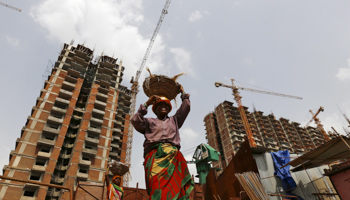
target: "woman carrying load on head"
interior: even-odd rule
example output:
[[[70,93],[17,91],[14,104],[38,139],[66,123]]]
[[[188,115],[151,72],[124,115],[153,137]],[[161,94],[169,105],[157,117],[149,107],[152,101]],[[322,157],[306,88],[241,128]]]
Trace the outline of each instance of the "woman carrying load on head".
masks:
[[[109,181],[107,182],[108,186],[107,191],[107,196],[109,200],[122,200],[123,198],[124,191],[122,187],[120,186],[121,184],[121,176],[117,175],[114,175],[110,184],[109,183],[108,185]],[[107,179],[105,180],[108,180],[108,176]]]
[[[194,183],[188,170],[187,163],[179,149],[180,149],[180,139],[179,130],[182,126],[190,110],[190,102],[189,97],[190,95],[185,93],[182,86],[180,84],[180,88],[182,103],[174,116],[169,117],[168,114],[172,108],[170,100],[165,97],[154,95],[149,98],[145,104],[140,105],[139,109],[132,118],[131,122],[136,130],[144,135],[145,139],[143,146],[144,146],[144,163],[146,186],[149,197],[154,200],[183,199],[188,199],[190,193],[194,187]],[[152,109],[158,118],[147,118],[143,117],[147,114],[147,107],[153,105]]]

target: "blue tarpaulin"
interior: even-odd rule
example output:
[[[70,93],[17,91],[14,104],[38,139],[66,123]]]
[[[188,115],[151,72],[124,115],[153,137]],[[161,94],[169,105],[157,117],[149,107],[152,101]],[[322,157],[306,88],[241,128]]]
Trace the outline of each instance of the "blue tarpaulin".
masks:
[[[284,150],[286,151],[271,152],[271,154],[274,164],[275,170],[274,175],[276,175],[281,179],[283,188],[287,195],[295,195],[290,192],[295,189],[297,186],[295,182],[290,173],[290,165],[288,165],[282,168],[282,169],[280,168],[291,161],[290,156],[290,154],[288,150]],[[299,199],[302,199],[300,196]],[[295,198],[290,198],[293,199],[297,199]]]

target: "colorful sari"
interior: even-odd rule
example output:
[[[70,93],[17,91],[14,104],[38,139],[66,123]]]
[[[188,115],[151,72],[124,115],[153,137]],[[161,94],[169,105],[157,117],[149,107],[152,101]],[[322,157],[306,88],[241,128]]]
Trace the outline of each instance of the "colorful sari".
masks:
[[[113,183],[112,183],[110,184],[109,184],[107,192],[108,192],[108,194],[109,200],[122,200],[124,192],[122,187],[120,187]]]
[[[169,144],[164,144],[160,143],[155,146],[155,149],[152,150],[146,155],[144,164],[145,170],[146,187],[150,200],[174,200],[178,199],[182,200],[189,199],[189,195],[194,187],[194,183],[189,172],[187,167],[187,163],[182,154],[176,147]]]

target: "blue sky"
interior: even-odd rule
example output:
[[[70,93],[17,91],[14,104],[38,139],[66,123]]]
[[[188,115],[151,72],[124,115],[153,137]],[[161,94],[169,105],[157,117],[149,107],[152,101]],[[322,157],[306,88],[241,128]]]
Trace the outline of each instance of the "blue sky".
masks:
[[[197,0],[172,0],[146,66],[150,68],[152,73],[172,76],[181,72],[187,73],[178,80],[191,95],[192,110],[180,132],[182,137],[182,151],[187,159],[191,158],[196,146],[205,142],[204,116],[225,100],[233,101],[230,89],[213,87],[216,80],[230,85],[230,79],[234,78],[239,86],[282,93],[303,97],[303,100],[299,100],[241,91],[243,105],[262,111],[266,114],[274,113],[277,118],[283,117],[305,125],[311,118],[310,109],[315,112],[321,105],[326,109],[318,116],[328,132],[333,126],[338,132],[345,134],[343,128],[348,126],[338,107],[342,109],[345,114],[350,115],[350,101],[348,89],[350,81],[350,2],[345,0],[332,1],[318,0],[303,1],[299,0],[278,1],[274,0],[221,0],[217,1]],[[74,40],[75,44],[83,43],[88,47],[95,50],[95,56],[103,53],[121,59],[126,69],[123,84],[130,87],[129,81],[139,67],[165,2],[160,0],[35,0],[20,1],[15,0],[3,2],[23,9],[20,13],[5,7],[0,6],[0,17],[2,25],[0,32],[0,55],[2,59],[0,79],[1,98],[0,137],[1,155],[0,166],[8,164],[9,151],[14,150],[15,143],[38,96],[52,64],[56,61],[63,44]],[[142,148],[143,136],[135,131],[132,158],[132,179],[130,186],[135,187],[137,182],[144,188]],[[144,103],[147,99],[142,90],[138,94],[137,105]],[[141,83],[147,74],[145,70],[140,78]],[[195,166],[190,166],[191,173],[195,173]],[[150,112],[148,116],[155,116]]]

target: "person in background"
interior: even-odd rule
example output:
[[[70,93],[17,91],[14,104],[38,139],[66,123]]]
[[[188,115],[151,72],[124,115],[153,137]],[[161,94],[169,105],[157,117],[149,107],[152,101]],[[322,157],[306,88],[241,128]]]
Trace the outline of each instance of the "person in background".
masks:
[[[124,191],[122,187],[121,186],[121,176],[117,175],[114,175],[112,179],[111,183],[109,183],[108,176],[106,179],[108,187],[107,190],[107,198],[110,200],[122,200],[123,198]]]
[[[194,186],[194,183],[189,172],[186,161],[180,151],[180,137],[179,130],[182,126],[190,110],[190,95],[185,93],[183,88],[181,85],[180,88],[182,103],[174,116],[169,117],[168,114],[172,108],[170,100],[165,97],[154,95],[149,98],[145,104],[140,105],[139,109],[131,119],[131,123],[137,131],[144,135],[145,139],[143,146],[144,146],[144,164],[146,184],[146,188],[150,199],[156,200],[171,199],[188,199],[191,192]],[[156,114],[157,118],[147,118],[143,117],[147,114],[147,108],[153,104],[152,111]]]

